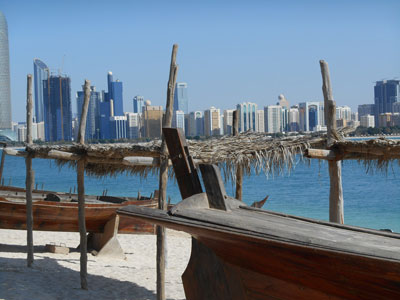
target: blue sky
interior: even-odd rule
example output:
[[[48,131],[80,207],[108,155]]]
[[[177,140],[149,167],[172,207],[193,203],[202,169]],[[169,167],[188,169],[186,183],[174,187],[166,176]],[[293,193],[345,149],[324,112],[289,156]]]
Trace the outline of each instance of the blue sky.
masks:
[[[260,107],[275,104],[279,94],[284,94],[292,105],[299,102],[322,100],[319,59],[325,59],[330,66],[334,97],[338,105],[348,105],[356,110],[358,104],[373,103],[373,84],[378,80],[400,77],[400,1],[393,0],[369,1],[187,1],[88,1],[2,0],[0,4],[0,9],[7,18],[9,35],[13,121],[25,120],[26,75],[33,72],[33,57],[41,58],[55,73],[62,66],[62,72],[71,77],[74,111],[76,106],[75,94],[87,77],[98,90],[106,89],[106,73],[111,70],[116,78],[124,82],[124,111],[132,111],[132,98],[139,93],[156,105],[165,105],[171,50],[174,43],[179,45],[177,61],[179,65],[178,81],[188,82],[189,110],[204,110],[213,105],[222,109],[233,108],[237,103],[247,101],[256,102]]]

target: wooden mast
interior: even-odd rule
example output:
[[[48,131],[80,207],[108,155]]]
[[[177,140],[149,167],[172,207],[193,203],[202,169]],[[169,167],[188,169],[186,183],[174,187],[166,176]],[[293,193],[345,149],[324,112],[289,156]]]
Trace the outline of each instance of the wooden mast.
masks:
[[[341,170],[341,161],[328,161],[329,168],[330,184],[329,209],[329,221],[342,224],[344,223],[343,196]],[[330,148],[338,138],[336,130],[336,105],[333,97],[328,64],[324,60],[320,60],[320,65],[323,82],[322,88],[324,97],[325,119],[327,126],[327,148],[330,149]]]
[[[78,196],[78,215],[79,221],[80,243],[80,269],[81,289],[88,289],[87,282],[87,236],[85,220],[85,196],[84,180],[85,162],[85,158],[83,157],[77,161],[77,174]],[[85,79],[84,90],[84,100],[79,127],[78,136],[77,141],[78,139],[79,144],[84,145],[85,141],[85,135],[87,115],[90,98],[90,81]]]
[[[236,164],[236,187],[235,198],[242,201],[242,194],[243,176],[243,169],[241,165]],[[233,113],[233,121],[232,132],[233,136],[237,136],[239,133],[239,121],[238,110],[234,110]]]
[[[165,300],[165,246],[166,242],[165,235],[165,228],[161,226],[156,226],[157,238],[157,300]],[[176,57],[178,48],[178,44],[174,44],[172,51],[169,77],[167,91],[166,111],[163,120],[163,127],[171,127],[173,114],[173,109],[175,85],[177,76],[178,67],[176,64]],[[164,211],[167,207],[167,193],[168,169],[168,155],[167,146],[165,142],[164,134],[162,134],[162,140],[160,157],[161,159],[160,164],[159,191],[158,208]]]
[[[32,193],[34,186],[34,172],[32,168],[32,155],[28,154],[25,160],[26,166],[26,212],[27,234],[27,266],[31,268],[34,260],[33,253],[33,218],[32,197]],[[33,141],[32,136],[32,110],[33,106],[32,99],[32,75],[28,73],[27,78],[27,107],[26,105],[27,113],[27,133],[26,142],[27,146],[32,145]]]

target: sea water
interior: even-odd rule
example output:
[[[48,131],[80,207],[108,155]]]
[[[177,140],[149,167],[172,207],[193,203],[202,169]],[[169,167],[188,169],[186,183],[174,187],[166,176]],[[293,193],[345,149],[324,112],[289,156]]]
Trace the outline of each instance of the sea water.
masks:
[[[300,216],[323,220],[329,220],[329,185],[328,164],[324,161],[312,160],[308,163],[298,158],[295,168],[282,174],[269,175],[253,173],[243,179],[243,199],[247,204],[264,199],[268,195],[269,197],[264,209]],[[377,229],[391,229],[396,232],[400,232],[400,166],[396,162],[390,165],[387,171],[367,171],[366,167],[355,161],[350,160],[342,162],[342,175],[344,206],[344,216],[345,224]],[[85,176],[85,194],[100,195],[106,190],[108,195],[136,197],[139,191],[142,195],[149,196],[158,188],[159,180],[157,175],[149,175],[146,179],[124,173],[113,177],[96,178]],[[33,166],[35,173],[35,182],[40,189],[43,185],[44,189],[63,192],[73,191],[76,186],[76,171],[68,166],[60,168],[52,160],[34,159]],[[24,159],[19,157],[6,156],[5,165],[3,174],[4,184],[21,187],[25,187],[25,166]],[[181,200],[179,190],[173,179],[168,181],[167,194],[173,204]],[[229,179],[225,184],[228,195],[234,196],[235,187]]]

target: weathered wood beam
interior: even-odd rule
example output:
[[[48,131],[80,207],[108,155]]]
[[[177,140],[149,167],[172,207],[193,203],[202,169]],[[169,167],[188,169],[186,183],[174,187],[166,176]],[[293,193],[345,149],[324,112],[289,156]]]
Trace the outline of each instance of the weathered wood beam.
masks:
[[[329,212],[329,217],[330,221],[342,224],[344,223],[343,196],[341,172],[341,161],[328,161],[330,181]],[[336,106],[333,97],[328,64],[324,61],[320,59],[320,65],[323,82],[322,88],[324,97],[325,119],[327,126],[327,142],[329,148],[337,140],[336,123]]]
[[[23,150],[19,150],[8,148],[4,148],[3,151],[6,154],[11,156],[26,157],[27,157],[28,154],[29,153]]]
[[[335,152],[336,151],[331,150],[319,149],[306,149],[303,155],[309,158],[321,159],[328,160],[337,160],[337,156]]]
[[[161,226],[156,226],[157,238],[157,300],[165,300],[165,261],[166,233],[165,228]],[[175,86],[177,77],[178,67],[176,63],[176,60],[178,45],[174,44],[172,49],[170,69],[167,91],[166,110],[163,120],[163,127],[171,127],[172,123],[174,96]],[[165,140],[164,134],[162,134],[161,154],[159,180],[159,190],[158,209],[165,210],[167,206],[167,192],[168,170],[169,164],[167,146]]]
[[[238,165],[236,165],[236,178],[235,182],[236,182],[235,194],[235,198],[242,201],[243,181],[243,167]],[[233,136],[237,136],[239,133],[239,119],[238,110],[234,110],[233,113],[233,131],[232,129]]]
[[[84,181],[85,163],[86,165],[85,157],[81,157],[77,162],[77,174],[78,196],[78,215],[79,221],[80,243],[80,270],[81,288],[86,290],[88,289],[87,280],[87,236],[85,220],[85,190]],[[85,137],[86,123],[88,108],[90,99],[90,81],[85,79],[84,88],[84,100],[80,122],[78,134],[78,140],[81,145],[83,145],[85,141]]]
[[[33,235],[33,211],[32,196],[32,192],[34,188],[34,172],[32,168],[32,155],[28,154],[25,159],[26,167],[26,217],[27,239],[27,266],[31,268],[34,260]],[[26,109],[27,113],[26,117],[27,127],[27,134],[26,141],[27,145],[31,145],[33,143],[32,132],[33,123],[32,114],[33,109],[32,92],[32,75],[28,73],[27,78],[27,102]]]

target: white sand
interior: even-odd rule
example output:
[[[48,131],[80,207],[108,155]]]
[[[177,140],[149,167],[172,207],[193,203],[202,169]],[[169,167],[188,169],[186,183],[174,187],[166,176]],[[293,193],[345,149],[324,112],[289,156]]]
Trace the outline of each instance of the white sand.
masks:
[[[34,231],[35,259],[33,268],[26,267],[26,231],[0,229],[0,299],[12,300],[23,299],[127,299],[156,299],[156,235],[117,235],[126,256],[126,260],[122,260],[97,257],[88,254],[88,291],[80,290],[80,277],[79,273],[80,261],[80,254],[76,252],[71,252],[67,255],[44,252],[44,245],[52,243],[58,244],[63,243],[72,250],[79,244],[79,233],[44,232]],[[191,243],[190,236],[180,232],[167,230],[167,248],[166,295],[167,299],[185,299],[181,278],[189,259]]]

